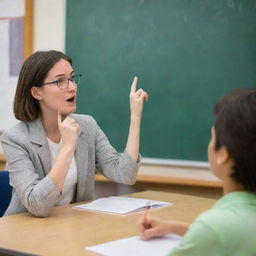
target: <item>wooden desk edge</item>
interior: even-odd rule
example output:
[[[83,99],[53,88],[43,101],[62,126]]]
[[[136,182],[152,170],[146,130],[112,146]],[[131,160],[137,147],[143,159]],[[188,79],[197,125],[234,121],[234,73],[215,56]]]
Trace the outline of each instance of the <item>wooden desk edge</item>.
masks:
[[[1,154],[0,155],[0,161],[1,161],[5,162],[6,160],[5,155]]]
[[[178,178],[166,177],[162,176],[146,175],[142,175],[138,174],[136,181],[138,182],[145,183],[149,183],[166,184],[185,185],[192,186],[207,187],[222,188],[222,183],[218,181],[199,180],[195,179]],[[101,182],[110,182],[108,179],[103,176],[99,174],[98,173],[95,177],[95,180]]]

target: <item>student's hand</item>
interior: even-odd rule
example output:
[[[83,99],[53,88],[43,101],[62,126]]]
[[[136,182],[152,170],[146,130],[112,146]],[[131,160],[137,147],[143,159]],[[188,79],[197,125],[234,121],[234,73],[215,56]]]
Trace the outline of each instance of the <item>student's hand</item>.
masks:
[[[148,215],[146,219],[146,224],[145,222],[145,218],[146,217],[142,216],[138,219],[137,225],[139,230],[140,237],[144,240],[151,239],[149,238],[155,237],[162,236],[168,233],[173,233],[182,236],[186,233],[189,228],[189,224],[185,222],[179,221],[169,221],[165,220],[149,215]]]
[[[58,112],[58,126],[59,128],[62,141],[62,146],[67,148],[71,150],[75,150],[77,143],[79,131],[79,124],[74,119],[69,116],[67,116],[62,122],[62,118],[59,109]]]
[[[130,94],[129,99],[130,97],[130,102],[131,118],[133,118],[140,119],[142,115],[143,105],[144,101],[148,101],[148,95],[144,90],[140,89],[136,91],[138,78],[136,77],[134,77],[133,84],[132,82]]]
[[[155,237],[162,236],[168,233],[169,233],[168,225],[168,221],[163,220],[159,218],[149,215],[148,214],[147,219],[145,224],[145,219],[143,215],[138,219],[137,225],[139,232],[140,237],[144,240],[151,239],[149,238]]]

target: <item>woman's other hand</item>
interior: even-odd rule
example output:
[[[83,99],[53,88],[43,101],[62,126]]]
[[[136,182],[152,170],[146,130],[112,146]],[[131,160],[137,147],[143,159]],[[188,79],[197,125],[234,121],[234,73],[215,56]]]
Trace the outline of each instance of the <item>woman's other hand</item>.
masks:
[[[130,97],[130,102],[131,118],[140,119],[141,119],[142,114],[143,106],[144,101],[148,101],[148,94],[142,89],[137,90],[137,84],[138,78],[136,77],[134,77],[133,84],[132,82],[130,94],[129,99]]]

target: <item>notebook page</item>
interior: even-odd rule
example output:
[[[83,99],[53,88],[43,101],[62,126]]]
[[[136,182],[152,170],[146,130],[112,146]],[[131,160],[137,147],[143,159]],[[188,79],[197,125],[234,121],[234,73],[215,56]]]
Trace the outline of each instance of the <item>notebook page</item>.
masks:
[[[152,200],[129,197],[112,196],[114,197],[99,198],[90,203],[78,205],[73,207],[76,208],[86,210],[90,210],[97,211],[114,213],[121,214],[126,214],[131,212],[143,210],[147,204],[147,202],[150,202],[150,207],[172,206],[172,203]]]
[[[94,246],[86,247],[84,248],[88,250],[105,256],[121,256],[119,255],[126,256],[146,256],[144,255],[151,256],[163,256],[170,252],[174,247],[178,246],[181,240],[181,237],[174,234],[167,234],[166,236],[159,238],[155,238],[145,241],[138,236],[122,239],[106,243],[101,244]]]

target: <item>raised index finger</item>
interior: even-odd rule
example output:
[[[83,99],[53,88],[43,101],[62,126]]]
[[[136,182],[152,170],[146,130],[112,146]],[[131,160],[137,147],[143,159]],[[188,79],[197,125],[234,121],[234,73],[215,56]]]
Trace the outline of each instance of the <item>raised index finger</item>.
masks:
[[[133,82],[131,86],[131,92],[136,92],[137,82],[138,78],[135,76]]]

